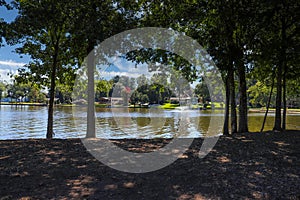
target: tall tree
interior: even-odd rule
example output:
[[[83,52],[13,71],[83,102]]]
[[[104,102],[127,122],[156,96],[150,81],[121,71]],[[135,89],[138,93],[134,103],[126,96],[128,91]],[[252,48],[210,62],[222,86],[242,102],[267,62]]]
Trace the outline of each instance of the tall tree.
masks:
[[[96,137],[95,126],[95,106],[94,108],[95,90],[94,77],[96,62],[93,50],[96,46],[107,38],[111,36],[134,26],[134,15],[131,11],[131,6],[125,1],[116,1],[116,2],[107,0],[99,1],[95,1],[91,0],[87,1],[83,0],[79,0],[74,2],[76,14],[74,17],[76,22],[76,26],[74,26],[71,32],[71,35],[74,46],[72,50],[74,55],[77,57],[79,65],[81,65],[85,57],[87,57],[87,63],[88,71],[87,69],[88,81],[88,101],[87,128],[87,133],[86,137]]]
[[[18,42],[24,44],[17,52],[31,55],[32,62],[26,66],[37,81],[45,83],[51,80],[49,84],[50,92],[47,138],[53,138],[53,110],[56,82],[64,82],[66,75],[74,78],[74,70],[81,65],[84,59],[94,48],[98,43],[110,36],[123,30],[128,27],[122,10],[113,1],[54,1],[50,0],[44,1],[20,1],[15,2],[14,6],[19,10],[19,15],[12,25],[13,29],[12,35],[15,36],[10,38],[10,43],[14,44]],[[89,56],[88,63],[88,72],[90,76],[88,87],[88,98],[94,100],[95,91],[94,88],[94,71],[95,63],[94,56]],[[94,106],[91,104],[88,116],[89,128],[87,137],[95,137],[95,125]],[[28,75],[28,71],[23,70],[24,74]]]
[[[5,35],[6,35],[7,23],[1,16],[0,19],[0,48],[3,44]],[[7,4],[5,0],[0,0],[0,7],[6,7],[6,9],[10,9],[11,7]]]
[[[295,74],[290,70],[297,71],[297,59],[299,62],[299,30],[300,32],[299,23],[300,19],[299,10],[300,4],[298,1],[288,0],[283,1],[279,0],[277,1],[261,1],[261,9],[258,15],[261,21],[260,25],[261,33],[257,35],[258,45],[255,49],[255,51],[259,51],[257,54],[262,57],[274,66],[276,67],[276,107],[274,127],[273,130],[277,131],[281,131],[285,129],[286,113],[286,98],[287,88],[286,90],[287,77],[290,74]],[[281,109],[284,108],[283,119]],[[291,79],[294,76],[290,76]]]
[[[13,33],[9,41],[12,45],[17,42],[22,43],[22,47],[17,49],[17,52],[23,54],[27,54],[31,56],[32,61],[26,66],[32,75],[34,75],[36,80],[41,82],[46,81],[46,84],[49,84],[50,94],[48,109],[48,120],[46,137],[50,139],[54,136],[53,125],[53,112],[56,83],[56,80],[62,78],[68,71],[73,66],[72,57],[70,53],[70,41],[69,37],[70,27],[75,24],[72,22],[73,12],[71,3],[67,4],[62,1],[39,1],[15,1],[14,7],[19,10],[19,14],[16,19],[11,25]]]
[[[229,60],[230,50],[227,36],[232,37],[233,34],[229,34],[224,24],[226,24],[223,19],[229,16],[223,16],[229,13],[227,12],[222,12],[228,10],[227,2],[222,4],[217,1],[196,1],[184,0],[179,4],[174,1],[154,1],[150,4],[146,1],[141,0],[141,9],[145,14],[141,21],[143,25],[152,26],[161,26],[169,28],[170,27],[178,31],[184,32],[189,36],[197,40],[200,44],[204,46],[213,57],[219,69],[225,71],[224,75],[231,75],[226,72],[233,72],[233,59],[231,64]],[[236,127],[236,114],[235,97],[232,99],[232,115],[233,127]],[[229,88],[231,84],[234,86],[234,75],[230,81],[225,85]],[[225,125],[228,129],[228,113],[226,113],[227,119],[225,120],[226,124]],[[232,128],[235,133],[237,128]],[[235,96],[234,90],[231,94]],[[184,67],[189,69],[190,66]],[[230,108],[227,103],[227,108]],[[192,15],[189,13],[195,13]],[[228,93],[227,97],[230,97]],[[226,91],[229,92],[229,89]]]
[[[0,47],[2,46],[4,35],[5,37],[5,30],[7,25],[3,18],[0,18]],[[0,105],[2,100],[2,95],[5,90],[5,86],[3,82],[0,82]],[[0,7],[4,6],[7,3],[3,0],[1,0],[0,3]]]
[[[257,31],[252,18],[248,17],[254,15],[257,8],[255,1],[249,1],[247,2],[231,0],[226,2],[218,1],[211,1],[207,3],[207,9],[204,13],[205,17],[203,22],[199,26],[199,30],[203,30],[209,53],[214,57],[218,67],[224,72],[223,74],[228,77],[226,86],[230,88],[226,90],[231,93],[226,98],[230,97],[231,107],[231,123],[232,133],[239,132],[248,132],[247,101],[246,73],[249,62],[245,53],[249,51],[249,47]],[[238,76],[239,92],[239,117],[238,130],[237,127],[236,118],[235,87],[235,72]]]

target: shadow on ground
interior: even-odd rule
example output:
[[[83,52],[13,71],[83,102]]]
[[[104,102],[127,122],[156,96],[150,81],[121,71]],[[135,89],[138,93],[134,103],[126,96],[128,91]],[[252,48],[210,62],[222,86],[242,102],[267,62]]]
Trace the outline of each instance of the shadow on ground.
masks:
[[[203,160],[197,156],[202,143],[202,139],[196,139],[187,152],[172,164],[160,170],[142,174],[134,174],[121,172],[110,168],[93,158],[86,150],[79,139],[61,140],[40,140],[42,139],[0,141],[0,199],[124,199],[227,199],[300,199],[300,189],[300,131],[289,131],[285,133],[254,133],[242,134],[231,137],[221,137],[213,150]],[[114,140],[115,144],[125,149],[138,152],[148,152],[167,144],[169,140]]]

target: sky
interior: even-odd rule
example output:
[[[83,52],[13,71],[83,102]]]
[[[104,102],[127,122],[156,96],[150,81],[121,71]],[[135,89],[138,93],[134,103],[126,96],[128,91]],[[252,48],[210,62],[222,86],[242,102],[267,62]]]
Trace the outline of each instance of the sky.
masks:
[[[7,73],[12,72],[10,73],[16,74],[19,67],[21,67],[29,62],[30,60],[29,56],[23,55],[18,54],[14,52],[15,50],[18,46],[10,46],[4,43],[4,47],[0,47],[0,81],[9,81],[10,79],[8,75],[7,77]],[[14,20],[17,15],[17,10],[9,10],[9,11],[4,7],[0,7],[0,18],[3,18],[6,22],[10,22]]]

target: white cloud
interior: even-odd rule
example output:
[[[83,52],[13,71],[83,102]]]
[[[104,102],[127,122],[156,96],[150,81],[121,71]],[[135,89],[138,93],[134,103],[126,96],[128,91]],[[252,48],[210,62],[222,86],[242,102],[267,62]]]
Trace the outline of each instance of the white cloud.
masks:
[[[137,73],[123,72],[109,72],[103,71],[105,72],[101,72],[100,75],[102,77],[107,78],[105,79],[110,79],[118,75],[119,76],[125,76],[131,78],[136,78],[142,75],[141,73]],[[146,76],[146,77],[150,75],[145,74]]]
[[[11,82],[12,78],[11,80],[10,75],[14,75],[18,74],[18,68],[23,66],[27,63],[17,62],[16,62],[12,60],[0,60],[0,81],[4,81]]]
[[[17,75],[18,73],[18,71],[16,70],[4,69],[0,69],[0,82],[7,81],[9,84],[12,80],[10,77],[10,73],[14,75]]]
[[[152,73],[148,71],[148,65],[146,64],[140,64],[136,65],[132,62],[117,56],[114,56],[109,59],[109,62],[114,66],[112,67],[111,67],[107,65],[99,65],[99,73],[100,77],[107,79],[111,79],[115,76],[125,76],[131,78],[136,78],[142,75],[143,74],[147,76],[145,77],[150,77]]]
[[[116,57],[112,57],[111,62],[112,63],[121,71],[126,71],[124,72],[131,70],[129,69],[134,68],[134,63],[130,61],[128,61],[125,59],[115,56]]]
[[[11,60],[5,61],[1,61],[0,59],[0,67],[2,65],[12,67],[21,67],[25,65],[27,63],[16,62]]]

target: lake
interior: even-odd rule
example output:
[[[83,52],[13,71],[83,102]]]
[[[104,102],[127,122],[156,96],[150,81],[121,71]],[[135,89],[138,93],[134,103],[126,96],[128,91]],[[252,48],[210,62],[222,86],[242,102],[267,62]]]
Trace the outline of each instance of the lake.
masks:
[[[143,108],[130,109],[124,108],[96,108],[96,123],[97,137],[114,139],[125,138],[170,138],[175,136],[182,137],[196,138],[206,135],[220,134],[222,129],[223,119],[223,110],[212,111],[188,110],[184,111],[176,110],[164,110],[156,108],[147,109]],[[39,138],[45,138],[47,125],[47,107],[34,107],[26,106],[20,107],[5,105],[0,106],[0,139],[16,139]],[[54,130],[55,134],[54,138],[81,138],[85,137],[86,127],[86,109],[82,107],[55,107],[54,114]],[[249,131],[259,131],[263,122],[264,113],[249,113]],[[287,116],[287,129],[300,130],[300,114],[291,114]],[[265,130],[271,130],[273,127],[274,117],[274,113],[270,113],[265,126]]]

